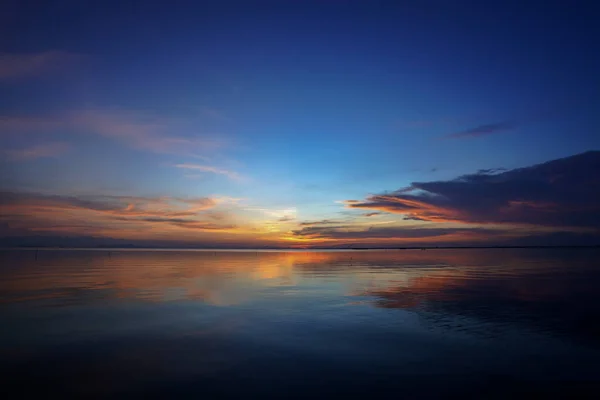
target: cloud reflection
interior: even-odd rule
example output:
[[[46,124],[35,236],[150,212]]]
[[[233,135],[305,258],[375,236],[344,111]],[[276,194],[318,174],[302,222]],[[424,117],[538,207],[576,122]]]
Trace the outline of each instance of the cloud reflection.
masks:
[[[470,333],[488,335],[502,334],[511,326],[526,327],[532,331],[596,342],[600,333],[594,321],[600,316],[600,308],[596,292],[597,284],[600,280],[600,274],[589,262],[589,253],[575,251],[559,253],[554,257],[536,258],[535,254],[524,252],[516,258],[513,254],[503,260],[507,252],[499,250],[497,259],[491,258],[495,252],[490,250],[490,256],[479,257],[476,251],[471,262],[465,265],[450,263],[451,267],[432,270],[423,275],[411,277],[404,282],[390,281],[387,286],[378,286],[355,292],[356,295],[372,298],[372,305],[383,308],[397,308],[419,313],[426,320],[435,325],[450,327],[459,320],[460,330]],[[464,317],[472,322],[465,322]]]
[[[3,304],[32,301],[64,306],[102,304],[108,301],[195,302],[222,307],[234,306],[269,299],[275,292],[284,299],[291,293],[300,308],[303,301],[323,301],[317,297],[320,290],[332,291],[331,283],[335,282],[337,301],[347,304],[362,299],[372,306],[385,309],[400,309],[416,313],[435,326],[452,326],[459,318],[464,332],[489,334],[493,329],[519,326],[534,331],[593,341],[600,337],[594,323],[600,315],[597,287],[600,275],[591,262],[595,251],[475,250],[436,250],[427,252],[406,250],[402,251],[258,252],[162,251],[42,251],[36,260],[33,252],[10,252],[2,255],[3,277],[0,288]]]

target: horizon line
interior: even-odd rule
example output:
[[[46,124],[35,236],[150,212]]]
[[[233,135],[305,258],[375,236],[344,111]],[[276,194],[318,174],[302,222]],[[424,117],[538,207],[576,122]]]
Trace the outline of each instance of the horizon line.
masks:
[[[362,251],[391,250],[441,250],[464,249],[543,249],[578,248],[582,249],[595,248],[600,248],[600,244],[594,245],[527,245],[521,246],[517,245],[505,246],[421,246],[399,247],[319,247],[303,248],[281,247],[217,247],[172,247],[150,246],[141,246],[133,245],[121,247],[117,246],[76,247],[56,246],[30,246],[26,245],[20,246],[0,247],[0,251],[13,250],[121,250],[127,251],[144,250],[183,251],[288,251],[308,251],[343,250]]]

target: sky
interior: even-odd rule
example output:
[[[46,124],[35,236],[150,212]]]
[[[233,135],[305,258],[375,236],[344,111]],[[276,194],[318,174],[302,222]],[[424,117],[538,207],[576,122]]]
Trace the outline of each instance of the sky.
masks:
[[[0,10],[0,245],[227,247],[358,247],[600,244],[600,75],[599,12],[592,2],[344,1],[340,0],[218,1],[56,1],[4,0]]]

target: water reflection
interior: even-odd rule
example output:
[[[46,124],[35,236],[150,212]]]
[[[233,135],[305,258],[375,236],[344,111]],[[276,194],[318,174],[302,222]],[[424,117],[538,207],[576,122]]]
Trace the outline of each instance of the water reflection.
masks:
[[[36,258],[33,252],[15,252],[3,254],[3,280],[0,284],[3,302],[14,302],[50,299],[58,299],[69,304],[84,303],[102,298],[133,298],[142,300],[161,301],[188,299],[202,300],[215,304],[225,305],[240,302],[253,282],[258,282],[262,285],[275,284],[292,284],[292,264],[286,255],[274,253],[205,252],[135,251],[44,251]]]
[[[451,390],[479,395],[507,383],[540,382],[594,383],[600,369],[593,361],[598,357],[600,296],[595,288],[600,280],[600,252],[593,250],[436,250],[424,251],[241,252],[179,251],[39,251],[0,251],[0,313],[7,328],[0,332],[0,372],[25,386],[32,380],[43,382],[61,394],[65,391],[87,396],[109,396],[122,392],[186,394],[209,388],[212,397],[235,397],[245,393],[277,397],[283,389],[303,394],[329,387],[334,394],[372,393],[373,388],[400,390],[413,398],[428,395],[437,397]],[[430,385],[431,376],[440,384],[435,389]]]
[[[515,323],[525,328],[568,337],[572,339],[582,339],[600,346],[600,327],[596,322],[600,316],[600,296],[596,288],[600,280],[600,272],[592,252],[577,252],[536,254],[525,250],[517,257],[496,258],[493,262],[487,255],[474,252],[470,258],[477,264],[463,262],[401,282],[390,282],[388,286],[369,288],[355,294],[374,298],[373,303],[376,307],[405,309],[416,311],[430,322],[452,328],[450,321],[458,316],[473,318],[470,322],[460,320],[461,330],[472,333],[500,335],[505,333],[500,327],[514,328]]]
[[[587,250],[434,250],[429,252],[415,251],[252,252],[192,251],[42,251],[37,255],[31,251],[14,251],[1,253],[0,299],[4,304],[29,303],[51,306],[68,306],[101,303],[108,300],[139,300],[159,302],[190,300],[221,306],[229,306],[264,298],[270,287],[278,287],[280,295],[309,295],[316,287],[323,290],[334,287],[341,299],[348,296],[371,299],[374,306],[385,308],[398,308],[418,312],[467,316],[486,321],[519,323],[593,340],[600,336],[600,330],[594,320],[600,315],[600,298],[595,287],[600,280],[597,251]]]

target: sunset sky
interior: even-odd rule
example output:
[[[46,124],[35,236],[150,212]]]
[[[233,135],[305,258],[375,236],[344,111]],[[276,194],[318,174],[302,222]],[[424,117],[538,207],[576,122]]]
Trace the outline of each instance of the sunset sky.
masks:
[[[600,54],[598,14],[592,2],[520,2],[283,0],[275,1],[57,1],[4,0],[0,10],[0,246],[37,245],[87,246],[132,244],[141,246],[262,247],[600,244]]]

